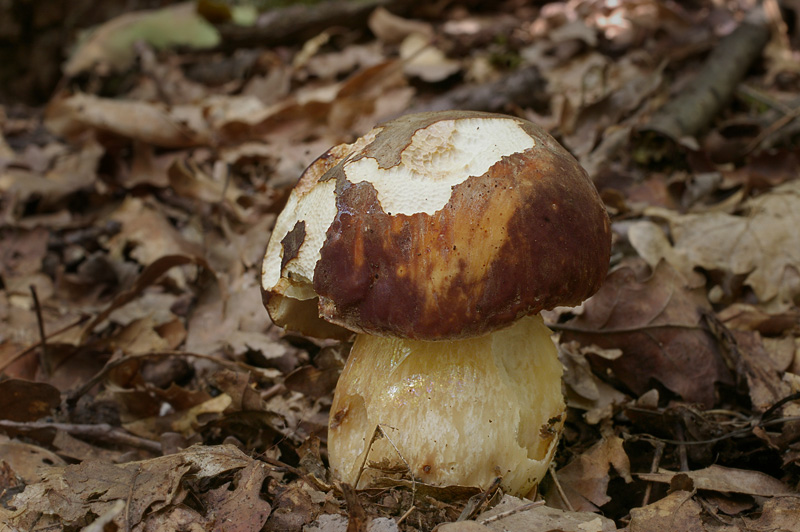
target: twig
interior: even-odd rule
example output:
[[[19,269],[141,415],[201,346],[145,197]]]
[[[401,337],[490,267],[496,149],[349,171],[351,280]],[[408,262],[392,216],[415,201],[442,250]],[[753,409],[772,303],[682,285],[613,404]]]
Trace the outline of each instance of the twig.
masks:
[[[477,521],[479,523],[485,525],[485,524],[497,521],[518,513],[523,512],[536,507],[543,506],[546,502],[543,500],[539,500],[521,505],[512,509],[506,511]]]
[[[549,466],[549,471],[558,492],[562,500],[565,504],[570,512],[575,512],[574,508],[565,493],[558,479],[556,471],[554,465],[551,463]]]
[[[745,153],[750,153],[754,150],[765,140],[800,116],[800,107],[796,107],[789,112],[772,123],[766,128],[745,147]]]
[[[677,96],[655,112],[649,122],[640,129],[643,134],[639,142],[645,146],[658,147],[655,140],[660,136],[668,138],[677,143],[687,137],[693,137],[708,127],[712,121],[727,102],[751,65],[761,54],[770,37],[770,32],[764,20],[763,12],[755,8],[740,26],[720,41],[708,57],[700,73]]]
[[[457,521],[466,521],[474,517],[480,510],[486,501],[492,497],[493,497],[500,485],[503,477],[495,477],[495,478],[490,486],[479,494],[470,498],[467,505],[462,512]]]
[[[33,431],[45,429],[59,430],[77,436],[81,436],[115,444],[125,445],[142,449],[155,453],[162,453],[161,443],[134,435],[120,428],[107,424],[75,424],[48,422],[17,422],[6,420],[0,420],[0,429],[20,431]]]
[[[689,469],[687,451],[685,443],[684,430],[681,424],[676,422],[675,427],[675,431],[678,437],[678,442],[677,444],[681,471],[688,471]]]
[[[21,358],[34,351],[42,345],[41,341],[26,348],[11,356],[11,357],[0,364],[0,373],[9,366]],[[63,333],[72,328],[79,326],[89,319],[90,316],[86,315],[80,318],[76,321],[70,324],[65,326],[58,330],[51,333],[48,337],[48,339]]]
[[[663,453],[665,446],[664,442],[659,441],[654,442],[655,450],[650,471],[652,474],[657,472]],[[648,482],[642,502],[640,506],[643,507],[648,505],[653,485],[653,482]]]
[[[40,366],[45,377],[49,377],[51,374],[51,368],[48,354],[44,324],[41,307],[37,292],[34,285],[30,285],[29,288],[32,296],[40,337]]]
[[[407,519],[410,514],[416,509],[416,505],[413,505],[397,520],[396,524],[399,525],[406,519]]]

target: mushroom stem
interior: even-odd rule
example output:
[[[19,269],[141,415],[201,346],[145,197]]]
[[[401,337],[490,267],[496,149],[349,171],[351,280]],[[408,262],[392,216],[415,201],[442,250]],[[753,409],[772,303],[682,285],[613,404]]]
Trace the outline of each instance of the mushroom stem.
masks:
[[[346,483],[354,484],[364,463],[368,466],[361,476],[361,485],[391,472],[411,473],[414,479],[431,484],[487,487],[500,475],[504,489],[513,494],[525,494],[536,485],[546,472],[555,451],[564,420],[565,406],[561,390],[562,368],[548,329],[538,315],[523,318],[510,327],[476,338],[451,341],[423,341],[365,335],[358,335],[339,381],[332,404],[328,445],[331,466],[335,475]],[[378,424],[386,437],[372,441]]]

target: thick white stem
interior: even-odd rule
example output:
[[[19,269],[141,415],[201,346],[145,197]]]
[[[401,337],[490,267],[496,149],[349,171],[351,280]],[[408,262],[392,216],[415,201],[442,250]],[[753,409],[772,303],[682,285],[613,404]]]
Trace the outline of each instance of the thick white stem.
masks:
[[[502,476],[504,490],[517,494],[526,494],[543,477],[553,456],[563,424],[565,407],[561,391],[562,368],[548,330],[539,315],[523,318],[509,328],[473,339],[441,342],[429,342],[361,335],[356,340],[338,384],[332,406],[328,442],[330,462],[335,475],[346,483],[355,483],[368,450],[367,467],[358,486],[388,472],[411,473],[415,479],[431,484],[488,487],[495,477]],[[386,437],[370,443],[379,423]]]

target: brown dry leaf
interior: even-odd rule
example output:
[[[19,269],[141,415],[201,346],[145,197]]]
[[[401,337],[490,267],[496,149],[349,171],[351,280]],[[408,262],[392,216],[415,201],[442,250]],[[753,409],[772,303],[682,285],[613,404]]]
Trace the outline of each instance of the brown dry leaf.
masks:
[[[746,519],[747,526],[747,530],[764,531],[782,531],[797,532],[800,528],[800,524],[797,519],[800,514],[800,499],[796,495],[785,497],[776,497],[765,502],[759,517],[755,519]]]
[[[278,332],[271,323],[262,303],[257,279],[255,275],[243,275],[235,280],[233,284],[223,294],[214,283],[203,291],[190,317],[187,327],[188,331],[185,348],[189,351],[204,354],[211,354],[223,350],[240,356],[250,351],[259,352],[264,359],[278,359],[292,355],[293,351],[284,343],[278,342]]]
[[[316,493],[308,489],[305,483],[301,482],[277,487],[278,491],[274,500],[274,507],[265,527],[265,532],[301,531],[305,525],[311,523],[319,512],[319,507],[315,501]]]
[[[768,352],[759,333],[743,331],[733,331],[732,334],[735,340],[741,362],[741,367],[739,371],[744,373],[747,381],[749,393],[753,409],[762,413],[780,400],[792,393],[791,387],[782,378],[783,372],[787,369],[789,361],[781,368]]]
[[[43,260],[46,255],[49,235],[49,231],[43,228],[38,228],[30,230],[21,230],[8,229],[0,231],[0,274],[7,283],[10,277],[27,275],[41,270]]]
[[[760,332],[764,336],[781,336],[800,326],[800,309],[796,308],[774,314],[768,313],[756,306],[744,303],[734,303],[716,313],[718,318],[730,329]]]
[[[399,44],[409,35],[416,33],[424,36],[430,39],[434,36],[434,31],[432,26],[424,21],[405,19],[394,14],[382,7],[378,7],[371,14],[368,21],[368,25],[370,29],[377,38],[384,43],[389,44]]]
[[[659,532],[670,531],[693,532],[703,532],[707,530],[701,518],[702,509],[700,505],[693,497],[693,493],[685,491],[674,491],[659,501],[640,508],[631,508],[631,519],[627,530],[639,532]]]
[[[231,491],[229,482],[204,494],[203,501],[213,515],[213,530],[221,532],[257,532],[261,531],[269,516],[271,509],[271,505],[260,497],[260,492],[264,481],[267,477],[268,471],[265,463],[253,461],[246,467],[237,473],[236,488]]]
[[[37,199],[36,209],[40,213],[46,213],[63,207],[64,200],[80,190],[93,191],[96,186],[96,170],[104,151],[100,144],[93,139],[82,139],[72,151],[60,145],[52,144],[52,149],[46,151],[46,160],[42,165],[41,171],[16,167],[0,168],[0,191],[9,201],[7,217],[11,218],[12,213],[15,222],[21,223],[21,210],[25,203],[32,199]],[[64,210],[63,217],[67,223],[72,215]],[[48,220],[48,225],[55,223],[56,219]],[[32,223],[29,216],[26,223]]]
[[[710,307],[702,291],[689,289],[684,278],[667,263],[659,263],[649,279],[628,266],[620,267],[611,273],[597,294],[584,303],[583,313],[565,326],[562,337],[565,341],[576,340],[584,344],[594,344],[605,349],[621,349],[624,355],[612,361],[599,356],[589,356],[593,366],[612,369],[614,375],[636,394],[641,395],[652,387],[651,380],[657,380],[687,400],[710,406],[714,404],[714,383],[719,382],[731,382],[731,377],[719,353],[714,338],[702,327],[702,315]]]
[[[41,447],[15,440],[0,441],[0,463],[5,462],[12,468],[15,474],[22,478],[26,484],[32,484],[42,479],[42,471],[49,467],[66,465],[63,459],[54,453]]]
[[[123,424],[124,428],[134,434],[147,439],[158,440],[164,432],[177,432],[188,438],[192,436],[207,422],[220,417],[231,405],[231,397],[226,394],[221,394],[187,410],[165,415],[158,415]]]
[[[582,348],[575,342],[559,343],[559,358],[565,368],[563,379],[566,386],[566,399],[568,406],[586,411],[583,418],[590,424],[596,424],[602,420],[610,417],[613,413],[613,406],[622,404],[628,397],[597,377],[591,370],[590,364],[586,358],[586,353],[593,353],[598,354],[599,351],[608,351],[592,346]],[[613,354],[611,359],[621,356],[622,352],[618,350],[611,350]]]
[[[236,183],[230,179],[227,173],[227,167],[221,163],[215,165],[215,175],[209,175],[190,160],[176,159],[168,170],[169,183],[175,192],[182,197],[194,199],[207,204],[224,206],[226,210],[234,215],[237,220],[244,222],[248,219],[248,207],[260,199],[240,189]]]
[[[557,477],[570,501],[573,508],[579,511],[593,512],[610,501],[611,497],[607,493],[608,485],[610,480],[609,471],[612,466],[626,482],[631,482],[630,463],[628,457],[623,448],[623,440],[617,436],[611,435],[604,437],[585,452],[574,458],[569,464],[557,471]],[[547,496],[548,504],[555,507],[562,507],[562,502],[558,493],[548,490]]]
[[[51,411],[59,405],[61,396],[59,390],[48,384],[14,379],[8,379],[0,382],[0,419],[23,422],[28,421],[35,421],[50,414]]]
[[[646,209],[646,214],[667,220],[670,224],[673,252],[663,254],[663,258],[684,274],[688,274],[695,267],[746,275],[745,284],[750,286],[766,310],[773,312],[785,311],[793,307],[800,294],[800,235],[800,224],[800,180],[794,180],[773,189],[769,192],[746,201],[742,206],[742,214],[734,215],[718,212],[683,215],[663,209]]]
[[[152,318],[147,317],[141,319],[135,320],[114,333],[112,340],[114,346],[122,351],[126,354],[136,354],[167,350],[172,348],[168,341],[155,330],[156,324]]]
[[[98,460],[111,463],[117,463],[123,461],[123,451],[112,450],[93,445],[74,437],[63,431],[59,430],[55,435],[52,442],[53,447],[57,450],[60,456],[70,459],[76,462],[86,460]],[[65,465],[57,462],[50,465]]]
[[[424,81],[433,83],[443,81],[463,68],[460,62],[447,57],[444,52],[433,46],[430,36],[420,33],[413,33],[404,38],[400,46],[400,56],[404,61],[403,69],[406,74],[413,77],[418,77]]]
[[[231,402],[228,407],[227,412],[250,411],[261,411],[266,410],[266,405],[252,384],[249,373],[238,373],[228,370],[224,370],[217,373],[210,378],[214,386],[231,398]]]
[[[495,517],[519,508],[529,502],[506,494],[500,503],[478,517],[476,522],[484,524],[482,530],[489,530],[500,532],[610,532],[618,530],[612,520],[592,512],[565,511],[545,506],[540,506],[517,512],[497,520],[491,520]],[[460,523],[454,523],[438,530],[450,530],[454,532],[458,532]]]
[[[171,224],[166,215],[155,203],[129,196],[109,217],[121,224],[121,230],[107,242],[106,246],[112,256],[118,258],[129,256],[143,265],[148,265],[165,256],[171,255],[204,256],[201,244],[180,232]]]
[[[695,489],[769,497],[775,497],[793,494],[792,490],[782,482],[764,473],[757,471],[731,468],[715,465],[699,470],[677,473],[662,470],[657,473],[647,473],[637,474],[637,477],[647,481],[666,483],[670,483],[677,474],[688,476],[693,481]]]
[[[57,516],[63,525],[78,525],[92,515],[102,515],[109,510],[120,500],[126,501],[126,511],[114,517],[113,522],[119,528],[129,530],[138,525],[147,515],[181,502],[188,495],[187,488],[194,483],[183,483],[189,474],[195,481],[209,479],[234,470],[243,469],[254,462],[243,453],[231,445],[216,446],[195,446],[175,454],[143,461],[118,464],[86,460],[82,464],[49,468],[40,482],[27,486],[25,491],[12,499],[10,505],[19,510],[10,524],[26,529],[30,519],[42,514]]]
[[[87,130],[110,133],[133,140],[167,148],[178,148],[212,144],[212,134],[202,114],[200,107],[188,105],[171,107],[142,101],[109,99],[86,94],[77,94],[53,99],[46,110],[46,126],[57,135],[67,138],[77,138]]]
[[[209,275],[214,275],[207,263],[202,258],[195,256],[168,254],[159,258],[144,268],[130,288],[117,294],[111,303],[84,326],[80,334],[80,342],[85,341],[94,328],[104,321],[116,310],[134,300],[144,289],[158,281],[161,276],[177,266],[194,265],[199,266]]]

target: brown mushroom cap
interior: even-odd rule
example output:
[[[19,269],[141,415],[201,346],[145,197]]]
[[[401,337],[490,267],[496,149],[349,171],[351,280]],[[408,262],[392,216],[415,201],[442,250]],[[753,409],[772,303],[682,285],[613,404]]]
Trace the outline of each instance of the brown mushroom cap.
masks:
[[[544,130],[525,120],[503,115],[461,111],[410,114],[377,127],[352,144],[333,147],[305,171],[277,222],[262,268],[262,288],[269,313],[277,324],[309,334],[335,336],[334,323],[352,331],[425,340],[459,339],[483,334],[510,325],[520,317],[558,306],[576,305],[597,291],[607,272],[610,250],[610,227],[605,208],[591,180],[575,159]],[[315,308],[329,324],[324,332]]]

